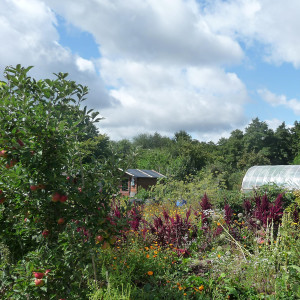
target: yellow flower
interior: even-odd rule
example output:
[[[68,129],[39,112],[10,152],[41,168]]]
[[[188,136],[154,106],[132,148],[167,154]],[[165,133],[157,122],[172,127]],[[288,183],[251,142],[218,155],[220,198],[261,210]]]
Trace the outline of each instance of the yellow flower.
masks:
[[[153,275],[153,271],[149,271],[146,273],[150,276],[152,276]]]
[[[217,255],[219,259],[221,256],[220,254]]]
[[[204,287],[202,284],[198,289],[201,291],[205,288]]]

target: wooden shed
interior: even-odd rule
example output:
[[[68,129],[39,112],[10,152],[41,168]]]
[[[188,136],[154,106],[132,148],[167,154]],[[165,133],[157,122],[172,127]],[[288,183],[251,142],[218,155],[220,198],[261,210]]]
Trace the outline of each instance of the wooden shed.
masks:
[[[130,169],[129,169],[124,172],[124,174],[120,188],[120,194],[124,196],[134,197],[137,193],[140,188],[148,189],[152,186],[156,184],[158,179],[160,178],[164,178],[165,176],[156,171],[152,170]]]

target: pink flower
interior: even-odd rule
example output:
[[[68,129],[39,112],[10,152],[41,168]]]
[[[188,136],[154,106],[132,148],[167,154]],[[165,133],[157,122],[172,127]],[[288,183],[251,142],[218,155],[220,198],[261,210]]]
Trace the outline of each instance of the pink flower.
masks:
[[[263,244],[265,242],[264,239],[260,238],[258,238],[257,241],[258,244]]]

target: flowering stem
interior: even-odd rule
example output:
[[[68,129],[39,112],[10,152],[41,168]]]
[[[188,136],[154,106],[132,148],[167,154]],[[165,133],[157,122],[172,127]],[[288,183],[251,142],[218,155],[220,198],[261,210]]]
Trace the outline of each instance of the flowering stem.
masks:
[[[246,257],[244,252],[248,252],[246,253],[250,256],[252,256],[250,252],[244,248],[244,250],[242,247],[236,240],[229,232],[228,229],[227,231],[221,223],[220,225],[223,229],[230,237],[233,242],[239,247],[243,255],[245,261],[246,261]]]

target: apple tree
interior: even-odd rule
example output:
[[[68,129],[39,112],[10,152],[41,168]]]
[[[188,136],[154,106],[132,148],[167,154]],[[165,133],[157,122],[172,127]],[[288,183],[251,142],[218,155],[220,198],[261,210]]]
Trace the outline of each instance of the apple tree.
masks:
[[[0,284],[0,298],[7,299],[31,299],[84,298],[81,292],[85,274],[95,273],[95,255],[103,245],[108,246],[113,243],[115,227],[107,221],[110,208],[110,199],[117,186],[118,174],[117,162],[111,157],[101,161],[97,160],[85,162],[82,156],[82,143],[98,132],[94,124],[100,120],[98,113],[81,106],[88,92],[88,88],[68,79],[66,73],[55,74],[55,79],[37,80],[27,75],[32,67],[25,68],[18,64],[16,67],[7,67],[4,72],[5,81],[0,81],[0,275],[3,280]]]

